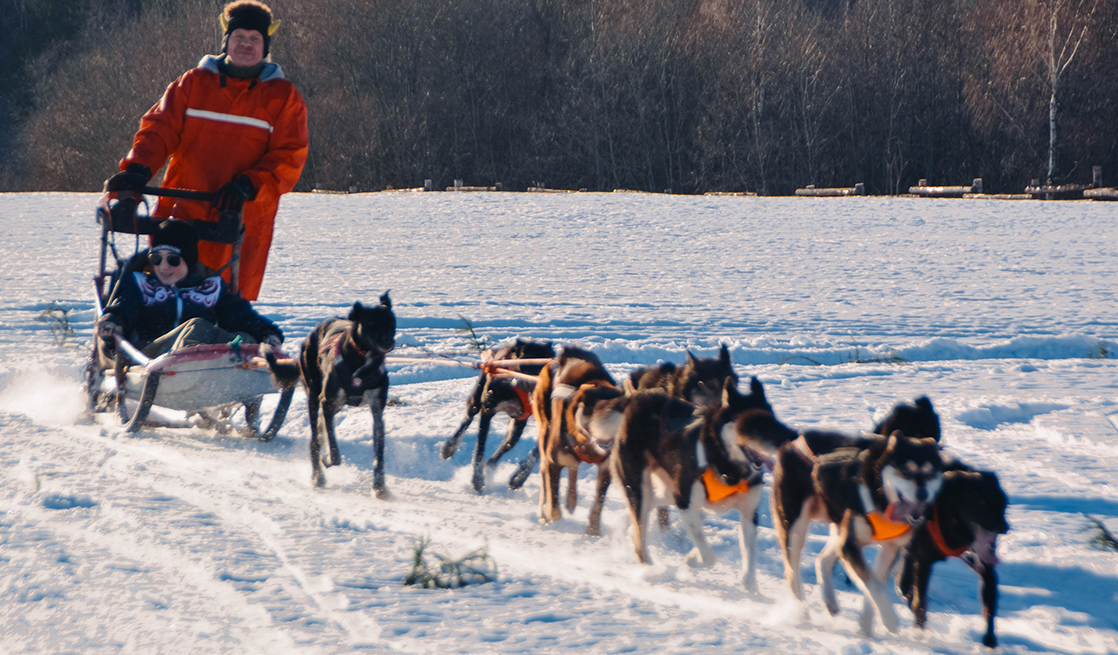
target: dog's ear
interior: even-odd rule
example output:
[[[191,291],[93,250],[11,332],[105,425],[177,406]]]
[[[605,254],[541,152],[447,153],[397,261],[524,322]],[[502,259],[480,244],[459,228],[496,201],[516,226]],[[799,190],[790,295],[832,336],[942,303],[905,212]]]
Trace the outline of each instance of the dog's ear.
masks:
[[[756,376],[751,376],[750,388],[751,394],[760,398],[761,399],[765,398],[764,388],[763,388],[762,384]]]
[[[722,398],[722,407],[729,407],[734,399],[740,397],[741,395],[736,386],[736,380],[728,376],[724,382]]]
[[[914,405],[919,408],[923,409],[930,412],[934,412],[930,399],[926,396],[921,396],[914,401]]]
[[[630,378],[625,378],[622,383],[622,387],[623,391],[625,397],[630,397],[634,395],[636,391]]]
[[[380,301],[381,305],[387,308],[391,309],[391,301],[389,295],[390,290],[386,290],[386,292],[380,297]]]
[[[360,302],[355,302],[348,316],[347,315],[347,320],[351,321],[355,321],[362,312],[364,308]]]
[[[693,366],[695,363],[695,359],[693,355],[689,349],[686,352],[686,363]]]
[[[730,354],[728,349],[726,345],[722,343],[720,351],[719,358],[721,362],[726,364],[730,364]]]

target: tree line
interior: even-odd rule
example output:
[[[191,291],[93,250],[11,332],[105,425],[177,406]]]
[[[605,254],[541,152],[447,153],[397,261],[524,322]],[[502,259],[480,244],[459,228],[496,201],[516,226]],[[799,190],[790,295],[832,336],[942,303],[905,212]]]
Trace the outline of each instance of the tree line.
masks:
[[[1090,182],[1092,165],[1102,165],[1110,185],[1118,173],[1118,3],[1110,0],[490,0],[274,0],[270,3],[283,25],[273,39],[272,56],[303,94],[309,107],[311,150],[299,188],[378,189],[454,184],[577,189],[786,194],[803,185],[849,186],[862,181],[872,194],[901,193],[922,177],[934,184],[963,184],[982,176],[987,191],[1019,191],[1031,181]],[[145,112],[170,81],[220,46],[219,0],[0,0],[0,55],[9,65],[0,78],[0,190],[95,190],[115,170]]]

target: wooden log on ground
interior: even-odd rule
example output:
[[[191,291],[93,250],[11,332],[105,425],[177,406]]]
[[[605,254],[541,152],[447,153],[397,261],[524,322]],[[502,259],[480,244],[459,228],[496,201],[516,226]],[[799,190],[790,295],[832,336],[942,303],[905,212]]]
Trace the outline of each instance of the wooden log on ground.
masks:
[[[974,193],[968,193],[961,196],[965,199],[976,199],[999,200],[1029,200],[1034,199],[1032,195],[1023,193],[1019,194],[996,194]]]
[[[757,192],[740,192],[718,191],[710,191],[703,194],[705,196],[721,196],[744,197],[757,197]]]
[[[452,192],[494,192],[499,190],[497,186],[463,186],[457,186],[447,187],[445,191]]]
[[[1113,201],[1118,201],[1118,188],[1112,187],[1105,187],[1103,188],[1087,189],[1082,192],[1084,197],[1092,200]]]
[[[527,187],[527,192],[540,193],[576,193],[576,191],[564,189],[555,189],[538,186]]]
[[[982,178],[975,178],[970,186],[935,186],[927,185],[926,180],[921,179],[920,184],[910,187],[908,191],[909,194],[921,197],[938,198],[961,198],[968,194],[982,194]]]
[[[1058,200],[1064,200],[1083,199],[1086,186],[1081,184],[1049,185],[1038,185],[1031,185],[1025,188],[1025,193],[1029,194],[1035,199]]]
[[[795,196],[822,197],[862,196],[866,195],[865,188],[863,183],[857,183],[854,187],[826,188],[818,188],[813,185],[808,185],[807,187],[796,189]]]

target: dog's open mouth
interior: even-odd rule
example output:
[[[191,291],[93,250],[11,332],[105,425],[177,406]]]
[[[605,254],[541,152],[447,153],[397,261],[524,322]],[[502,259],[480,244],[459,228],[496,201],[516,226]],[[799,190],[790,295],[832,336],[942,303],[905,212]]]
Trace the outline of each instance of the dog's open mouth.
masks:
[[[893,522],[915,524],[924,518],[928,503],[912,501],[902,498],[901,499],[889,505],[885,514],[885,518]]]
[[[772,471],[775,463],[773,459],[747,446],[742,446],[741,449],[751,465],[758,469],[765,469]]]

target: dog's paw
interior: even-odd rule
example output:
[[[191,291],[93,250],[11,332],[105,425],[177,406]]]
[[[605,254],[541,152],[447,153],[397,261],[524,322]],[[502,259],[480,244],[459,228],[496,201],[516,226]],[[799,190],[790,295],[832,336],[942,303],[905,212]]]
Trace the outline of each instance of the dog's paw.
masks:
[[[839,614],[840,610],[839,605],[837,601],[834,597],[824,597],[824,604],[826,608],[830,615],[834,616]]]
[[[520,489],[524,484],[531,473],[531,469],[526,467],[519,468],[509,479],[508,485],[510,489],[515,490]]]
[[[374,486],[372,492],[374,497],[380,500],[390,500],[392,496],[385,486]]]
[[[891,604],[887,604],[879,609],[882,611],[880,611],[882,622],[888,631],[892,634],[896,634],[899,629],[899,619]]]
[[[326,482],[324,474],[321,471],[316,469],[312,474],[312,485],[317,488],[321,488],[324,487]]]
[[[713,552],[709,553],[705,557],[699,548],[695,548],[686,555],[685,561],[690,568],[708,568],[714,565],[716,559]]]
[[[449,440],[444,442],[440,449],[440,457],[445,460],[451,458],[456,452],[458,448],[459,442]]]

